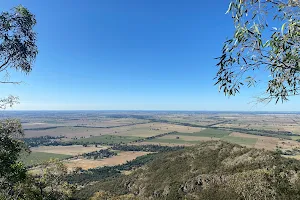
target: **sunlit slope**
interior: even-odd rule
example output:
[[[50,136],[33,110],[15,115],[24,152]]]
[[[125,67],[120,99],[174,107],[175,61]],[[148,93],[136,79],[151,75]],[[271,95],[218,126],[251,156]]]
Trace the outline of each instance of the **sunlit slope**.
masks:
[[[141,199],[224,199],[300,199],[300,178],[299,180],[300,161],[284,158],[273,152],[243,147],[238,145],[220,141],[209,141],[193,147],[189,147],[183,150],[161,154],[151,163],[127,176],[121,177],[93,185],[94,189],[100,192],[94,194],[95,199],[106,199],[109,197],[118,197],[120,200],[126,197]]]

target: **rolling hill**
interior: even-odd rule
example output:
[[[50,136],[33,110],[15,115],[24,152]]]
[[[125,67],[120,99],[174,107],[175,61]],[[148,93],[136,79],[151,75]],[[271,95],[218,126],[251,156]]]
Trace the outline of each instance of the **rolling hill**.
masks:
[[[196,146],[177,151],[158,154],[156,158],[150,163],[128,175],[126,175],[104,181],[98,182],[88,187],[89,191],[94,193],[92,199],[169,199],[212,199],[210,200],[220,199],[300,199],[300,161],[285,158],[273,152],[243,147],[238,145],[220,141],[211,141],[202,143]]]

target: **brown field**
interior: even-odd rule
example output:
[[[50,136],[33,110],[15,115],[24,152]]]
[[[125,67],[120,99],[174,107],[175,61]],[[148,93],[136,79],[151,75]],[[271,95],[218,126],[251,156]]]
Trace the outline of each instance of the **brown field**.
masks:
[[[136,157],[144,155],[149,154],[149,152],[139,152],[132,151],[128,152],[119,152],[117,156],[113,156],[113,157],[100,160],[86,159],[82,158],[66,160],[65,159],[64,164],[69,168],[67,169],[72,170],[77,167],[80,167],[86,170],[87,169],[99,167],[108,166],[112,166],[127,163],[125,162],[130,161],[136,158]]]
[[[219,115],[219,119],[223,119],[224,123],[219,123],[221,124],[214,125],[214,127],[227,127],[246,128],[259,129],[277,131],[288,131],[292,132],[296,134],[300,134],[300,124],[298,123],[300,120],[300,116],[296,114],[262,114],[250,115],[237,114],[235,115]]]
[[[289,156],[291,155],[282,155],[283,157],[297,159],[295,160],[300,160],[300,155],[291,156],[293,155]]]
[[[300,143],[296,141],[290,140],[284,140],[277,138],[271,137],[259,136],[241,133],[235,132],[234,132],[229,135],[231,136],[239,137],[252,138],[257,138],[257,141],[253,148],[256,148],[270,150],[274,150],[278,147],[284,150],[287,149],[291,149],[296,147],[300,147]]]
[[[71,120],[72,117],[63,118],[61,119],[58,117],[54,119],[43,118],[35,119],[37,118],[31,119],[23,119],[23,121],[27,121],[22,125],[26,128],[36,128],[40,127],[59,126],[87,126],[106,127],[128,125],[130,125],[136,123],[144,123],[148,122],[148,120],[129,118],[118,118],[118,119],[102,117],[101,116],[97,117],[89,117],[77,115],[72,119]]]
[[[191,133],[196,132],[203,130],[203,128],[193,127],[189,127],[185,126],[177,125],[162,123],[150,123],[146,124],[142,124],[134,126],[128,127],[127,127],[125,131],[121,131],[116,133],[117,135],[128,136],[136,136],[147,137],[154,136],[160,134],[174,131]]]
[[[289,124],[271,123],[267,123],[269,124],[263,123],[252,123],[254,122],[247,124],[237,123],[227,124],[229,123],[213,125],[215,126],[213,127],[224,127],[241,128],[262,130],[281,131],[288,131],[296,134],[300,134],[300,126],[296,124]]]
[[[57,126],[63,126],[63,124],[48,123],[40,122],[32,122],[30,123],[25,123],[22,125],[24,129],[40,128],[54,127]]]
[[[204,129],[202,128],[194,127],[190,127],[177,125],[162,123],[148,123],[146,124],[138,124],[129,126],[125,126],[113,128],[97,128],[75,127],[58,127],[53,129],[41,130],[31,130],[25,131],[25,137],[35,137],[48,135],[53,136],[58,136],[63,135],[67,137],[68,139],[76,137],[78,138],[83,137],[95,136],[104,135],[113,135],[130,136],[134,136],[145,137],[154,136],[159,134],[173,131],[193,133],[191,132],[198,132]]]
[[[72,125],[92,126],[101,127],[110,127],[126,125],[131,125],[137,123],[146,123],[149,121],[147,120],[138,119],[128,118],[112,119],[108,118],[96,119],[95,120],[85,119],[83,118],[81,119],[71,123],[73,124]]]
[[[103,146],[99,147],[101,146],[95,147],[94,145],[90,146],[84,147],[81,145],[74,145],[70,146],[43,146],[35,147],[31,148],[31,151],[34,152],[42,152],[59,154],[72,155],[74,156],[79,155],[90,152],[108,148],[109,147]]]
[[[269,150],[275,150],[276,148],[277,143],[278,145],[279,140],[278,138],[268,137],[263,136],[259,136],[247,134],[235,132],[234,132],[230,134],[230,136],[246,138],[256,138],[257,140],[256,145],[255,143],[254,148],[264,149]]]
[[[79,137],[93,135],[99,135],[103,130],[107,130],[106,129],[98,128],[94,128],[76,127],[56,127],[58,128],[43,130],[25,130],[25,137],[36,137],[49,135],[50,136],[60,136],[62,135],[67,137],[68,138]]]

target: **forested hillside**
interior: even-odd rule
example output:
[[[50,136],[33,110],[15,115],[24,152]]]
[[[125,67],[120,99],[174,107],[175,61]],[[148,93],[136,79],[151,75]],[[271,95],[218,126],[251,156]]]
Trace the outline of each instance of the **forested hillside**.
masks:
[[[198,199],[300,199],[300,181],[299,177],[300,163],[299,161],[282,157],[278,154],[268,151],[254,149],[219,141],[215,142],[211,141],[199,145],[172,152],[168,152],[159,154],[156,159],[144,167],[135,171],[129,175],[120,177],[97,183],[92,186],[97,191],[94,195],[93,199]]]

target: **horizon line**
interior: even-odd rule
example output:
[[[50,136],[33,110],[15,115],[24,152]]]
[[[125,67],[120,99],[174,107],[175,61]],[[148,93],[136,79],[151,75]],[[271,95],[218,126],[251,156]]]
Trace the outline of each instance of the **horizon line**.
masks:
[[[71,109],[61,110],[63,109],[57,110],[59,109],[47,110],[40,109],[34,110],[20,110],[7,109],[0,111],[1,112],[23,112],[30,111],[28,112],[37,111],[110,111],[135,112],[251,112],[255,113],[259,112],[280,113],[296,113],[300,112],[300,111],[269,111],[265,110],[257,111],[236,110],[158,110],[152,109],[154,110],[148,109],[141,110],[127,109],[122,109],[116,110],[102,109],[104,110],[98,109],[82,109],[77,110],[75,109]]]

